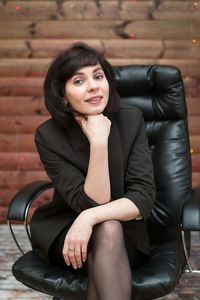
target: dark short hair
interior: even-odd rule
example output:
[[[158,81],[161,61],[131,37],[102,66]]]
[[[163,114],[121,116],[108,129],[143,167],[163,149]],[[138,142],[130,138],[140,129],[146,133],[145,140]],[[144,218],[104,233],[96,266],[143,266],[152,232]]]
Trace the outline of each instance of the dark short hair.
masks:
[[[60,52],[54,60],[49,67],[44,84],[44,92],[45,104],[47,109],[59,127],[65,128],[69,126],[73,118],[72,112],[70,108],[64,104],[63,98],[65,97],[65,87],[66,83],[75,73],[79,69],[83,67],[93,65],[100,64],[104,72],[109,84],[109,100],[107,105],[104,110],[103,114],[107,116],[114,114],[118,110],[119,106],[120,99],[115,86],[115,81],[113,69],[109,62],[99,53],[93,48],[84,43],[79,42],[71,45],[71,47],[67,49]]]

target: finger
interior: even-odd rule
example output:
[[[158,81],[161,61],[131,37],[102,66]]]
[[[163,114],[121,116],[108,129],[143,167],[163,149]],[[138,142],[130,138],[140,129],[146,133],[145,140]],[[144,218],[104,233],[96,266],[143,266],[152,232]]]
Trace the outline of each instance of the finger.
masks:
[[[77,269],[77,263],[75,257],[75,251],[74,250],[70,250],[70,248],[68,253],[70,261],[74,269]]]
[[[82,247],[82,261],[85,262],[87,257],[87,244],[83,244]]]
[[[65,261],[68,266],[70,266],[70,259],[68,253],[68,244],[66,243],[65,242],[62,253]]]
[[[75,252],[75,256],[76,262],[78,267],[81,268],[82,267],[82,263],[81,250],[81,245],[76,245]]]

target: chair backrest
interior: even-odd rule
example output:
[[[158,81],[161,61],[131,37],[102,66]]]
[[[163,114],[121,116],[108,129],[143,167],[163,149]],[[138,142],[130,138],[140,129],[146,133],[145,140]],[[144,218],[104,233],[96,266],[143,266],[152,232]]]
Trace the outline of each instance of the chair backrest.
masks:
[[[151,149],[154,168],[157,196],[154,207],[147,221],[149,231],[152,243],[158,243],[171,240],[178,240],[180,233],[180,223],[183,204],[191,194],[191,164],[189,140],[188,136],[187,113],[182,77],[178,68],[171,66],[157,65],[149,66],[130,66],[114,67],[117,88],[123,103],[136,106],[141,109],[146,123],[150,149]]]

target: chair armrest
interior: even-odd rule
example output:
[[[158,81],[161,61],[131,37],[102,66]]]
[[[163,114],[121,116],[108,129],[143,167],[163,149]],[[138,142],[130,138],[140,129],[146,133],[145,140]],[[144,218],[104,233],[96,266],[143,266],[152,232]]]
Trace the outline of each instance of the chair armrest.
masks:
[[[50,188],[53,188],[53,183],[49,181],[35,181],[25,186],[12,198],[8,211],[7,219],[10,221],[12,220],[15,221],[24,221],[26,218],[27,211],[32,202],[38,197],[41,193]]]
[[[182,226],[182,228],[185,232],[185,230],[192,231],[200,231],[200,187],[199,187],[192,191],[192,197],[187,201],[186,202],[183,209]]]

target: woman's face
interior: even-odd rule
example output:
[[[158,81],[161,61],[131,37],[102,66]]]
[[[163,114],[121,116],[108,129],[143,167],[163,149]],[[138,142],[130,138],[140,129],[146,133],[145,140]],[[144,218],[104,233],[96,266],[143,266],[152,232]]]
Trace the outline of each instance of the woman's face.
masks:
[[[100,64],[95,65],[83,67],[76,71],[72,78],[68,80],[66,84],[65,91],[66,98],[65,102],[67,102],[71,105],[72,109],[79,113],[86,115],[92,115],[99,114],[103,112],[108,102],[109,94],[109,85],[106,77],[102,68]]]

